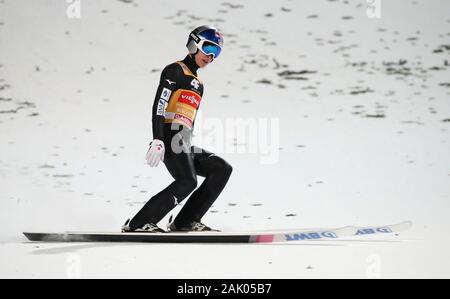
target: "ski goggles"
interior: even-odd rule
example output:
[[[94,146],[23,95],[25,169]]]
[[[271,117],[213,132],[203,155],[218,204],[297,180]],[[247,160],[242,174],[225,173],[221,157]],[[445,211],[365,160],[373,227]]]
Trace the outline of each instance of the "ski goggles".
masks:
[[[210,56],[208,55],[213,55],[213,57],[214,59],[218,58],[221,52],[221,46],[211,41],[207,40],[202,40],[197,44],[197,48],[204,54]]]

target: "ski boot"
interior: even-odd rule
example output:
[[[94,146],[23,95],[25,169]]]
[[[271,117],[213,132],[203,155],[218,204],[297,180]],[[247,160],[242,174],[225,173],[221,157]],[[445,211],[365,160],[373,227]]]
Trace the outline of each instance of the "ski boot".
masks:
[[[185,225],[177,226],[173,221],[170,225],[169,228],[170,232],[218,232],[221,230],[213,229],[200,222],[196,221],[193,221]]]
[[[134,229],[132,230],[129,225],[130,221],[130,219],[128,219],[124,225],[122,227],[122,233],[138,232],[153,233],[163,233],[167,232],[157,226],[156,224],[152,223],[148,223],[139,228]]]

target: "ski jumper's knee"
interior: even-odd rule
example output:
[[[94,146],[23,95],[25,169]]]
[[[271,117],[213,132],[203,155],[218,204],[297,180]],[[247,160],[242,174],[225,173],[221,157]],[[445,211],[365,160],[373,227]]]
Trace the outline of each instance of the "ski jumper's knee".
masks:
[[[211,159],[214,166],[213,173],[211,174],[217,175],[227,180],[230,177],[233,170],[232,166],[227,162],[223,159],[217,156],[212,156]]]

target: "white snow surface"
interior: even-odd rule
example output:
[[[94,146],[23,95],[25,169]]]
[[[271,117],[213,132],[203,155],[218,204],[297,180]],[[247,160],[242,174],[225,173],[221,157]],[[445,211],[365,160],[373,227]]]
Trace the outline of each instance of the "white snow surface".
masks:
[[[315,1],[207,1],[81,0],[81,18],[68,18],[66,11],[70,4],[62,0],[0,0],[0,278],[373,278],[450,278],[450,65],[450,1],[432,0],[381,1],[380,18],[368,18],[366,1],[319,0]],[[396,236],[331,241],[257,245],[189,244],[64,244],[27,242],[22,231],[118,231],[125,220],[135,214],[148,199],[170,183],[171,177],[163,165],[152,169],[145,164],[144,158],[151,136],[151,109],[161,70],[169,63],[185,58],[187,34],[195,27],[204,24],[214,25],[224,33],[225,44],[222,56],[198,73],[206,85],[199,118],[196,128],[196,145],[215,151],[233,166],[233,174],[223,193],[203,220],[208,225],[229,231],[358,225],[380,225],[412,220],[413,228]],[[279,120],[279,129],[272,137],[275,163],[262,164],[262,153],[239,153],[221,150],[220,143],[243,148],[249,141],[230,135],[213,135],[207,125],[218,120],[222,123],[238,118],[244,120]],[[308,71],[289,76],[284,71]],[[159,224],[165,228],[168,216]]]

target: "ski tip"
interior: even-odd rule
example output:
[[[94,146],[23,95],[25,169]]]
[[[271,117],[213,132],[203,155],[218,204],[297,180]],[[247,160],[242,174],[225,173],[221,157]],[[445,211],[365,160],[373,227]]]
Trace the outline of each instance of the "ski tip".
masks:
[[[409,220],[408,221],[404,221],[398,225],[403,227],[403,229],[408,229],[412,227],[413,226],[413,222]]]
[[[404,221],[399,223],[388,225],[385,226],[391,228],[397,232],[397,231],[401,231],[409,229],[413,226],[413,222],[408,220],[409,221]]]

